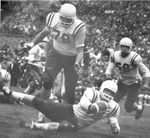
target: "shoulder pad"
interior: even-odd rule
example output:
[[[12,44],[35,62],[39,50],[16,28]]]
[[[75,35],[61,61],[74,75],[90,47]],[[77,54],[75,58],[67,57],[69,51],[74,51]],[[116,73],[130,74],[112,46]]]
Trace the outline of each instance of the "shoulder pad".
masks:
[[[141,62],[142,60],[141,56],[137,53],[133,51],[131,51],[131,57],[132,55],[131,62],[133,64],[137,62]]]
[[[46,26],[49,28],[51,28],[55,26],[59,21],[59,13],[51,12],[53,13],[49,13],[46,18]]]
[[[79,19],[77,18],[72,26],[73,27],[74,27],[73,35],[76,35],[79,30],[85,26],[85,23]]]

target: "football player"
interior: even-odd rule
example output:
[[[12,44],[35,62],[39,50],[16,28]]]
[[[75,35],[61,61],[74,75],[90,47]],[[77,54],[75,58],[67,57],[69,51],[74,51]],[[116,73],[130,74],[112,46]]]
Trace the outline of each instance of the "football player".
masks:
[[[43,55],[44,51],[45,42],[42,42],[40,43],[35,46],[30,50],[29,50],[28,54],[29,53],[27,57],[25,58],[28,62],[28,70],[29,68],[28,72],[31,78],[32,76],[33,78],[29,83],[27,88],[24,91],[24,93],[31,94],[39,87],[40,87],[42,83],[43,69],[44,68],[43,63],[41,59]]]
[[[79,64],[82,59],[83,59],[84,51],[85,32],[86,33],[85,23],[76,17],[76,8],[73,4],[67,3],[66,3],[61,6],[59,12],[53,12],[48,14],[46,20],[46,26],[35,38],[30,44],[31,48],[32,47],[41,41],[47,36],[49,35],[53,40],[53,47],[51,51],[49,53],[46,62],[44,76],[44,81],[43,86],[39,92],[39,93],[43,99],[48,99],[50,96],[50,91],[53,86],[54,81],[58,73],[63,69],[64,69],[65,84],[65,93],[66,99],[68,103],[73,104],[75,103],[75,89],[77,82],[78,78],[78,74],[77,74],[81,69]],[[40,116],[39,121],[42,120]]]
[[[25,123],[21,121],[20,126],[23,127],[29,127],[33,129],[39,129],[49,131],[55,130],[62,131],[74,131],[87,127],[104,118],[108,118],[111,130],[114,135],[116,135],[120,132],[120,128],[118,120],[118,117],[120,113],[120,108],[119,104],[114,101],[113,98],[116,93],[118,89],[117,85],[114,81],[110,80],[105,80],[102,84],[99,90],[96,90],[94,87],[90,87],[86,89],[78,104],[73,104],[73,105],[66,103],[57,103],[51,100],[45,100],[32,95],[22,94],[24,93],[12,91],[4,85],[0,84],[0,87],[4,93],[6,95],[13,98],[15,101],[22,102],[27,105],[32,106],[41,112],[48,118],[52,121],[48,123],[40,123],[34,122],[33,121],[31,125]]]
[[[112,71],[115,69],[113,68],[117,68],[119,74],[118,83],[118,91],[114,98],[115,101],[118,102],[126,95],[127,95],[126,101],[124,106],[127,113],[128,112],[129,113],[133,111],[136,111],[135,118],[136,120],[140,118],[142,115],[142,114],[144,107],[141,103],[140,105],[136,102],[137,100],[139,91],[141,86],[142,79],[143,77],[143,83],[144,83],[143,87],[147,88],[149,87],[149,83],[150,73],[149,69],[143,64],[142,59],[140,55],[133,51],[132,52],[133,43],[131,39],[127,37],[125,37],[120,40],[120,50],[116,51],[111,55],[110,60],[105,73],[107,79],[111,79]]]

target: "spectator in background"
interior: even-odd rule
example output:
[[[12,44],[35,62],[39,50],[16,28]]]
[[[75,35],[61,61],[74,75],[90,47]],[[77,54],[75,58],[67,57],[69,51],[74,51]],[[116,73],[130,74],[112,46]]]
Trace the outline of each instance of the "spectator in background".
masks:
[[[11,77],[11,86],[17,86],[18,82],[18,80],[20,77],[20,70],[18,61],[16,59],[12,59],[11,62],[8,67],[8,72],[10,73]]]

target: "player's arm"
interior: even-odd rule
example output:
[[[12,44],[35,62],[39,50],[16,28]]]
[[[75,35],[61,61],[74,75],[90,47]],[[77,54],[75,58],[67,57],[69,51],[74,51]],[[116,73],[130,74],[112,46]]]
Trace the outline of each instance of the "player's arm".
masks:
[[[133,64],[134,64],[138,67],[140,72],[142,75],[144,83],[144,87],[149,87],[150,77],[150,71],[145,64],[144,64],[142,59],[140,55],[137,55],[135,59],[133,60]]]
[[[111,130],[114,135],[116,135],[120,132],[120,128],[118,120],[118,118],[120,114],[120,108],[119,104],[116,104],[116,105],[113,111],[110,115],[108,119],[109,119],[109,122]]]
[[[75,41],[77,52],[77,54],[75,64],[79,64],[79,62],[83,59],[84,53],[84,49],[85,43],[84,45],[85,40],[85,36],[86,32],[85,24],[84,23],[80,24],[79,29],[80,30],[76,30],[78,31],[74,34],[75,36]]]
[[[88,109],[88,114],[94,114],[103,113],[107,110],[108,106],[108,104],[104,101],[98,101],[96,102],[91,104]]]
[[[45,27],[40,33],[36,35],[37,36],[33,39],[32,43],[33,41],[33,46],[37,44],[43,40],[49,33],[49,31],[47,27]]]
[[[87,88],[84,92],[83,96],[81,98],[79,103],[83,110],[85,110],[87,112],[89,108],[92,103],[92,100],[95,94],[94,93],[92,89],[93,88]]]
[[[101,101],[95,102],[96,99],[98,95],[97,94],[95,90],[91,88],[87,88],[80,100],[80,105],[84,111],[85,110],[88,114],[96,114],[100,112],[104,112],[107,108],[109,106],[105,103],[107,102]]]
[[[53,13],[49,13],[46,18],[46,25],[42,31],[36,35],[36,36],[33,40],[31,44],[31,48],[32,47],[40,42],[47,36],[50,34],[50,30],[51,26],[50,22],[51,22],[53,18],[52,17]]]

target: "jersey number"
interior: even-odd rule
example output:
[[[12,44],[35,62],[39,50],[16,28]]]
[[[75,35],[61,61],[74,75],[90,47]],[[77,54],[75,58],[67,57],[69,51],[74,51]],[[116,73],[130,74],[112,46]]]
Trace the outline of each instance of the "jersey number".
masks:
[[[69,43],[70,42],[69,35],[65,33],[63,33],[62,36],[62,41],[65,43]],[[56,33],[55,38],[56,39],[59,37],[61,32],[58,30],[54,29],[53,31]]]
[[[130,70],[130,66],[129,65],[125,63],[126,64],[120,65],[122,64],[118,62],[117,61],[116,66],[120,71],[127,72]]]

